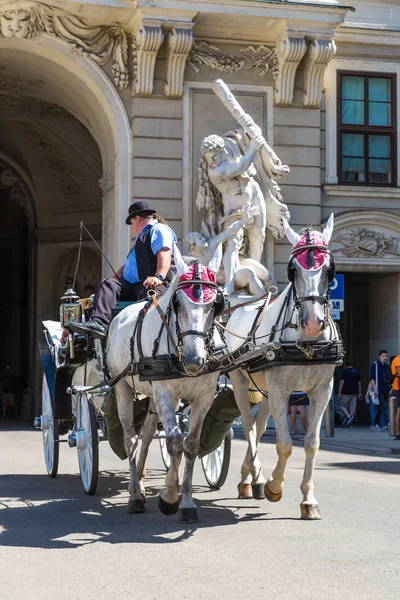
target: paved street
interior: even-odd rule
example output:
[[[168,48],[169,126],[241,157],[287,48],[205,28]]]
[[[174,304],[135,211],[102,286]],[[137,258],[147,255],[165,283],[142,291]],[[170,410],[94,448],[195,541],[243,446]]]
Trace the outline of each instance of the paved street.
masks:
[[[300,521],[300,485],[303,463],[303,449],[296,445],[288,466],[284,497],[279,504],[271,504],[266,501],[237,501],[236,496],[237,479],[245,446],[244,440],[234,439],[231,465],[227,482],[220,491],[209,491],[199,467],[195,476],[195,495],[200,508],[201,524],[186,527],[177,523],[177,517],[165,517],[158,512],[156,495],[162,483],[163,471],[157,442],[152,445],[148,466],[149,497],[145,515],[127,515],[127,464],[113,455],[105,442],[100,448],[101,476],[97,496],[89,497],[82,492],[76,452],[63,444],[61,448],[59,476],[53,481],[45,475],[41,434],[23,426],[0,430],[0,600],[26,600],[115,599],[166,600],[179,599],[200,600],[256,598],[302,599],[397,599],[399,595],[399,532],[400,459],[381,448],[388,438],[387,433],[371,433],[371,444],[363,450],[340,445],[339,434],[329,445],[327,439],[318,457],[315,482],[323,518],[320,522]],[[276,460],[270,432],[261,445],[260,455],[267,475]]]

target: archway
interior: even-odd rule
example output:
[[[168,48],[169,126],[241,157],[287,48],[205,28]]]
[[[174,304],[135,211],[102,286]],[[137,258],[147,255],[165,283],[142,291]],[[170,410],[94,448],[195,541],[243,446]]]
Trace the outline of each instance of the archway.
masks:
[[[0,157],[11,169],[19,184],[19,198],[15,191],[9,199],[13,204],[14,220],[20,224],[20,236],[14,234],[14,240],[24,239],[25,260],[19,268],[25,275],[26,285],[18,296],[20,304],[25,310],[21,325],[29,351],[25,353],[26,364],[18,366],[18,370],[29,376],[38,411],[41,399],[37,341],[42,338],[42,319],[57,319],[59,299],[55,291],[63,263],[62,256],[71,264],[76,253],[80,219],[84,221],[106,252],[111,262],[118,265],[125,257],[129,241],[125,228],[119,236],[120,215],[125,214],[131,198],[131,135],[128,116],[121,98],[106,74],[88,57],[77,55],[62,41],[44,35],[37,39],[0,38]],[[90,273],[87,289],[92,288],[100,273],[100,259],[89,250],[84,250]]]

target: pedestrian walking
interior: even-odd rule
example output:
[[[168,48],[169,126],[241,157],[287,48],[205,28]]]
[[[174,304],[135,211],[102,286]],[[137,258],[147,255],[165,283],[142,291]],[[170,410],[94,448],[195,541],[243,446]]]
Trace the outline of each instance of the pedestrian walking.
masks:
[[[395,399],[397,406],[395,422],[395,439],[400,441],[400,354],[391,361],[391,373],[394,378],[392,384],[392,388],[390,393]]]
[[[349,427],[353,426],[355,420],[357,405],[357,399],[362,399],[361,388],[361,381],[359,372],[354,367],[351,359],[347,359],[344,363],[344,367],[341,372],[341,377],[339,385],[339,409],[344,415],[342,422],[342,425]]]
[[[379,357],[377,361],[373,362],[370,368],[370,381],[369,386],[370,404],[370,417],[371,421],[370,430],[373,426],[377,430],[388,430],[389,414],[389,406],[388,401],[390,388],[391,386],[385,380],[385,373],[389,370],[388,359],[388,351],[383,349],[379,353]],[[380,410],[380,427],[377,421],[378,414],[378,410]]]

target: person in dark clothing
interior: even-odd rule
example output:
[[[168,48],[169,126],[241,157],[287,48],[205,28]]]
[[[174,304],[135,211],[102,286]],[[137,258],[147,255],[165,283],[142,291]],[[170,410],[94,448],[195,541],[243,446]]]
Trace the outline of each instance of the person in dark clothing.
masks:
[[[347,427],[351,426],[354,422],[356,413],[357,399],[362,399],[361,390],[361,381],[359,373],[354,367],[351,360],[347,359],[341,372],[341,379],[339,385],[339,409],[344,415],[342,424]]]
[[[379,359],[372,364],[370,370],[370,389],[373,390],[374,395],[379,398],[379,406],[374,404],[373,402],[370,402],[371,420],[371,425],[374,425],[378,430],[380,426],[375,423],[378,409],[380,409],[381,417],[381,424],[380,429],[384,430],[388,430],[389,414],[389,397],[390,385],[385,382],[384,373],[389,369],[388,360],[388,352],[382,348],[379,353]]]
[[[173,246],[177,240],[175,233],[163,221],[144,201],[139,201],[132,204],[129,208],[126,224],[131,224],[132,230],[137,236],[135,243],[128,255],[124,264],[115,275],[102,281],[96,291],[91,317],[86,323],[72,323],[71,328],[74,332],[86,335],[90,333],[95,337],[102,339],[106,337],[107,329],[112,317],[112,308],[116,306],[118,300],[131,301],[140,300],[143,294],[147,289],[156,287],[172,279],[171,265]]]

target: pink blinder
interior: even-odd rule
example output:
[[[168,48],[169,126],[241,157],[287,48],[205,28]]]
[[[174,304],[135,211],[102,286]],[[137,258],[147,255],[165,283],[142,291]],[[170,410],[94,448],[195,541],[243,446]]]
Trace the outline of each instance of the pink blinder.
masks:
[[[320,245],[327,247],[327,243],[323,238],[321,232],[312,231],[309,235],[309,239],[307,234],[303,234],[300,240],[294,247],[295,252],[294,256],[300,265],[305,269],[310,270],[310,268],[307,263],[307,254],[309,249],[305,247],[304,251],[297,250],[303,246],[311,244]],[[324,264],[326,257],[326,252],[321,249],[317,248],[313,250],[315,263],[313,268],[311,269],[315,270],[319,269]]]
[[[200,298],[195,298],[193,294],[194,284],[186,286],[181,288],[192,301],[198,303],[206,303],[214,299],[215,295],[215,288],[205,285],[201,285],[201,280],[199,282],[202,292]],[[216,282],[216,276],[205,266],[199,263],[198,267],[198,271],[202,281],[214,283]],[[195,277],[195,264],[192,264],[184,274],[179,277],[179,281],[183,282],[187,280],[193,280]]]

